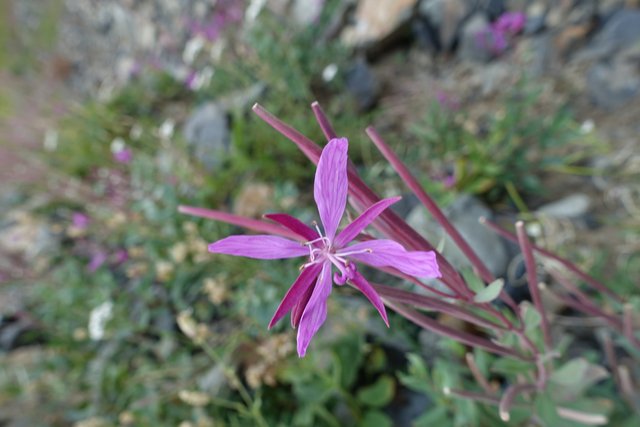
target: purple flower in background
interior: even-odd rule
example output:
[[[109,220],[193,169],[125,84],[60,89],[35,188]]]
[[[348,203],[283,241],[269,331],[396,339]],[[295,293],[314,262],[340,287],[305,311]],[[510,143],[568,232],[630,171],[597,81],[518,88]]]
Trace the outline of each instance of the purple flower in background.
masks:
[[[194,70],[190,70],[187,75],[185,79],[185,84],[189,90],[195,90],[196,88],[196,84],[198,75],[196,71]]]
[[[522,31],[526,23],[526,15],[522,12],[506,12],[499,17],[493,24],[492,26],[495,31],[510,35],[512,36],[517,34]]]
[[[456,179],[455,174],[451,173],[453,174],[448,174],[441,179],[441,181],[445,187],[446,188],[448,189],[454,187],[456,183]]]
[[[107,254],[101,250],[96,250],[93,254],[87,266],[87,271],[91,273],[95,272],[99,268],[106,262],[107,258]]]
[[[331,140],[323,150],[315,173],[314,194],[324,232],[314,223],[315,230],[288,214],[269,214],[264,216],[282,225],[305,240],[304,244],[281,237],[268,235],[251,235],[231,236],[208,245],[210,252],[260,259],[278,259],[308,256],[308,261],[301,266],[301,272],[282,300],[269,324],[269,329],[290,311],[292,327],[298,327],[297,348],[299,356],[303,357],[311,340],[326,319],[328,298],[332,289],[332,283],[343,285],[348,282],[363,293],[378,311],[388,326],[388,320],[382,300],[370,284],[358,271],[353,260],[376,267],[391,267],[411,276],[429,278],[441,276],[433,251],[408,251],[396,241],[382,239],[366,240],[351,244],[367,226],[386,209],[401,198],[397,197],[379,201],[368,208],[356,219],[337,234],[337,229],[346,208],[348,186],[347,169],[347,159],[348,142],[345,138]],[[334,266],[337,271],[332,274]]]
[[[83,213],[79,212],[74,212],[72,216],[72,225],[78,229],[83,229],[87,228],[90,222],[90,220],[89,216]]]
[[[478,47],[486,50],[496,57],[501,54],[506,50],[508,45],[505,33],[492,27],[490,27],[479,31],[475,36]]]
[[[441,90],[436,90],[436,99],[439,105],[444,109],[452,111],[456,111],[460,108],[460,104],[459,100],[455,97]]]
[[[129,257],[128,251],[125,249],[118,249],[113,255],[113,260],[116,265],[122,264],[123,263],[127,261]]]
[[[127,148],[123,148],[118,150],[113,153],[113,158],[116,162],[124,164],[129,164],[132,159],[132,153],[131,149]]]
[[[214,12],[207,23],[204,24],[196,22],[192,22],[190,26],[191,35],[197,35],[201,36],[210,42],[215,41],[223,30],[230,24],[240,22],[243,18],[244,10],[242,1],[234,0],[220,0],[215,4]]]

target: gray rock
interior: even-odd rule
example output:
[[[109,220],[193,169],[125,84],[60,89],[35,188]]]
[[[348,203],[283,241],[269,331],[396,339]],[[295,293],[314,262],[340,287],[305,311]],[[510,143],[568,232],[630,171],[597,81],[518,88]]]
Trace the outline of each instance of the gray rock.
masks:
[[[546,204],[537,209],[536,213],[546,216],[559,219],[575,219],[580,218],[587,214],[591,205],[591,201],[588,195],[580,193],[573,194],[551,203]]]
[[[497,278],[504,275],[508,261],[508,256],[503,243],[497,235],[487,228],[478,223],[480,217],[491,218],[492,214],[489,208],[477,198],[469,195],[462,195],[444,210],[445,214],[488,268]],[[427,238],[433,245],[437,246],[444,240],[442,255],[457,269],[470,268],[471,264],[453,241],[435,221],[423,206],[418,206],[409,214],[407,221],[410,225]]]
[[[341,36],[343,42],[349,46],[363,46],[382,43],[387,44],[392,40],[397,39],[398,33],[403,33],[414,15],[414,11],[417,6],[418,0],[359,0],[357,4],[352,20],[351,25],[344,29]],[[380,50],[381,46],[373,50]]]
[[[639,42],[640,42],[640,11],[626,9],[622,9],[615,13],[606,23],[587,48],[583,52],[578,55],[578,59],[601,59],[614,57],[617,53]]]
[[[460,34],[460,40],[458,53],[458,57],[462,60],[478,62],[488,62],[493,56],[489,49],[482,46],[482,38],[484,34],[487,38],[486,43],[492,43],[489,39],[491,36],[489,21],[482,15],[476,12],[464,25]]]
[[[591,67],[587,74],[587,93],[594,104],[604,109],[611,110],[621,107],[633,99],[640,91],[640,73],[636,64],[632,61],[627,61],[623,57],[619,57],[611,63],[600,62]]]
[[[526,35],[534,34],[542,30],[546,25],[546,19],[548,12],[549,6],[550,5],[542,1],[535,1],[527,6],[525,12],[527,17],[523,33]]]
[[[57,252],[60,243],[60,239],[58,235],[52,231],[50,224],[34,216],[27,212],[18,209],[7,213],[0,223],[0,248],[4,253],[17,256],[23,259],[28,263],[34,263],[42,257],[46,257]]]
[[[554,55],[553,38],[550,33],[544,33],[532,37],[528,40],[531,54],[531,61],[530,72],[535,76],[541,76],[550,69]]]
[[[226,111],[216,103],[207,103],[197,108],[188,118],[184,128],[184,135],[188,145],[192,151],[194,156],[210,171],[214,170],[220,163],[222,158],[228,152],[231,141],[227,115]]]
[[[418,13],[421,18],[425,20],[429,27],[435,30],[440,48],[445,51],[451,50],[462,26],[464,19],[468,16],[469,10],[469,3],[462,0],[423,0],[418,7]]]

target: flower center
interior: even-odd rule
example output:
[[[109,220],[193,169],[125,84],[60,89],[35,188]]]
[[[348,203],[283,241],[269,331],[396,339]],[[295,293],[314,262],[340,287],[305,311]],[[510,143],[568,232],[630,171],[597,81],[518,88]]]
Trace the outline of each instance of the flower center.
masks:
[[[352,251],[340,251],[333,247],[333,242],[327,237],[323,235],[317,223],[313,223],[319,237],[304,243],[309,249],[309,262],[301,266],[301,270],[311,265],[322,263],[328,260],[339,270],[340,274],[336,272],[333,278],[335,283],[342,286],[347,280],[352,279],[357,271],[355,265],[346,258],[348,256],[363,253],[373,253],[372,249],[364,249]]]

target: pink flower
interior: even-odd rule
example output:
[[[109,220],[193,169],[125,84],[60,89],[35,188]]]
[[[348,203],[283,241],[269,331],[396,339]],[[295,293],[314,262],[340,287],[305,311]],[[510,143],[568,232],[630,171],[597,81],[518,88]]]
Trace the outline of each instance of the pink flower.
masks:
[[[297,347],[299,356],[303,357],[311,340],[326,319],[328,298],[332,289],[332,282],[342,286],[347,282],[362,292],[378,311],[388,326],[388,319],[382,300],[365,278],[359,273],[353,261],[361,262],[374,267],[391,267],[411,276],[428,278],[441,277],[434,251],[408,251],[396,241],[382,239],[364,240],[350,245],[367,226],[386,209],[401,198],[397,197],[382,200],[369,207],[356,219],[337,234],[337,230],[345,210],[348,190],[347,163],[348,140],[344,138],[336,138],[331,140],[323,150],[316,171],[314,187],[314,195],[322,225],[323,231],[315,224],[315,230],[297,219],[286,214],[269,214],[265,216],[285,227],[306,241],[304,244],[281,237],[268,235],[251,235],[231,236],[208,245],[210,252],[260,259],[278,259],[308,256],[307,262],[302,265],[301,272],[284,297],[269,324],[269,329],[291,310],[291,325],[298,328]]]
[[[515,35],[522,31],[526,23],[526,15],[522,12],[506,12],[499,17],[492,25],[495,31],[507,34],[511,36]]]
[[[90,218],[85,214],[80,212],[74,212],[72,215],[72,223],[75,228],[79,229],[83,229],[87,228],[90,222]]]
[[[125,249],[119,249],[111,256],[113,256],[113,260],[116,265],[122,264],[123,263],[127,261],[129,257],[128,251]]]
[[[127,148],[123,148],[113,153],[113,158],[116,162],[124,164],[129,164],[132,159],[132,153],[131,149]]]
[[[504,32],[493,27],[489,27],[479,31],[475,36],[476,44],[481,48],[489,52],[494,56],[498,56],[506,50],[508,46],[507,39]]]
[[[441,181],[444,186],[448,189],[454,187],[456,184],[456,179],[455,174],[448,174],[442,178]]]
[[[450,95],[442,90],[436,90],[436,99],[439,105],[444,109],[451,111],[457,111],[460,107],[460,103],[458,99],[454,96]]]
[[[99,268],[106,262],[107,258],[107,254],[101,250],[97,250],[92,256],[87,266],[87,271],[91,273],[95,272]]]

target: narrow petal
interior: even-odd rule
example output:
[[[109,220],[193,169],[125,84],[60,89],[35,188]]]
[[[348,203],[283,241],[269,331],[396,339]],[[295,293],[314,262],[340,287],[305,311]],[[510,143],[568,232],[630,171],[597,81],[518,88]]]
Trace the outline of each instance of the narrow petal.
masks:
[[[392,267],[404,273],[415,277],[432,278],[441,276],[434,251],[407,251],[397,242],[390,240],[372,240],[354,244],[343,249],[348,252],[370,250],[372,251],[349,255],[350,258],[357,260],[375,267]]]
[[[296,218],[287,214],[281,213],[275,213],[273,214],[265,214],[264,217],[276,222],[280,224],[293,232],[309,241],[319,238],[317,231],[308,226]]]
[[[285,316],[304,295],[309,287],[317,277],[323,266],[317,263],[306,268],[304,268],[293,284],[286,293],[269,324],[267,328],[271,329],[281,318]]]
[[[350,242],[367,226],[385,210],[393,204],[401,200],[401,197],[394,197],[392,198],[384,199],[379,201],[365,210],[361,215],[343,229],[335,239],[335,244],[338,248]]]
[[[260,259],[275,259],[290,258],[307,255],[309,252],[305,246],[297,242],[276,236],[264,235],[242,235],[238,236],[231,236],[210,244],[208,247],[209,252]]]
[[[348,142],[346,138],[340,138],[338,139],[332,139],[325,147],[322,152],[316,171],[314,185],[314,196],[322,223],[324,228],[325,235],[332,241],[345,209],[348,189],[347,168],[347,160]]]
[[[314,290],[317,282],[317,276],[311,285],[306,289],[304,293],[299,299],[292,309],[290,318],[291,322],[291,325],[294,329],[298,327],[302,316]]]
[[[299,357],[304,357],[310,341],[322,325],[326,319],[327,309],[327,300],[330,294],[332,288],[331,267],[331,263],[323,263],[323,267],[313,292],[307,304],[299,324],[297,338],[297,348]]]
[[[388,328],[389,327],[389,323],[384,304],[378,294],[372,286],[360,273],[356,271],[353,278],[349,280],[357,289],[361,291],[378,311]]]

